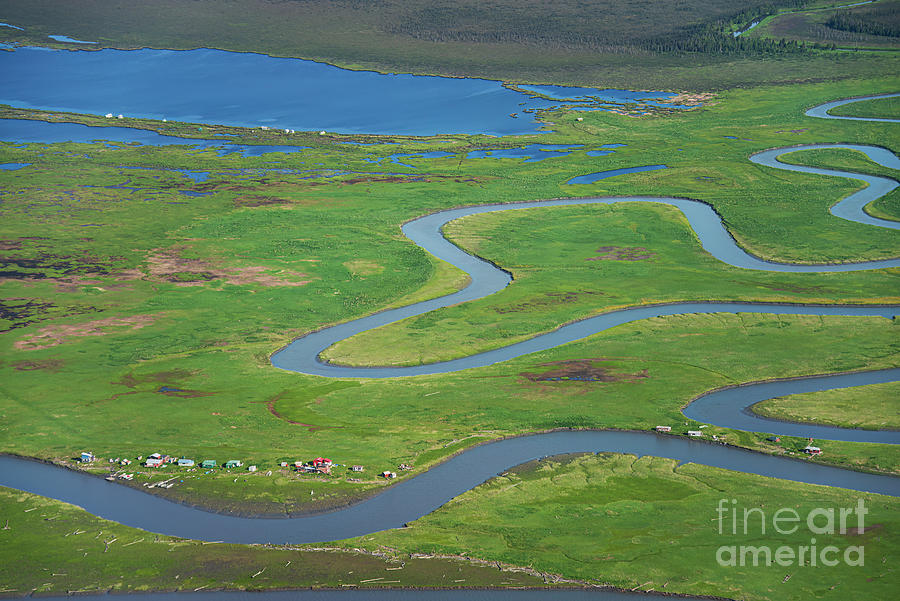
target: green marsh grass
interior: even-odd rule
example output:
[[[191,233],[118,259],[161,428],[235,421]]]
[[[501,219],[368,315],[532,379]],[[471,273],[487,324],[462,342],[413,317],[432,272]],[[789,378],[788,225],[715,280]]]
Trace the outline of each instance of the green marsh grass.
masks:
[[[625,589],[749,599],[843,599],[849,594],[875,599],[893,599],[893,578],[887,565],[897,546],[897,500],[890,497],[804,484],[786,485],[781,481],[693,464],[678,465],[670,459],[602,454],[548,458],[508,471],[404,528],[347,541],[348,546],[394,549],[399,557],[411,552],[458,555],[531,566],[539,570]],[[842,552],[850,546],[864,546],[864,566],[810,564],[808,557],[804,565],[769,565],[721,567],[716,558],[720,546],[792,547],[809,546],[812,537],[819,549],[832,544]],[[837,520],[834,534],[812,534],[803,522],[793,534],[780,534],[773,529],[772,516],[779,509],[795,510],[803,521],[816,507],[837,512],[840,507],[856,507],[861,499],[869,513],[864,516],[865,533],[853,534],[849,529],[858,526],[855,514],[848,521],[848,532],[842,535]],[[753,508],[744,534],[742,516],[733,535],[728,513],[719,532],[716,508],[723,497],[728,508],[733,497],[738,511]],[[763,534],[760,514],[769,522]]]
[[[764,416],[791,421],[826,423],[848,428],[883,429],[900,429],[900,384],[893,382],[887,383],[789,396],[762,402],[753,406],[753,411]]]
[[[6,266],[22,275],[2,282],[7,307],[2,338],[3,451],[63,460],[88,447],[104,458],[162,452],[199,458],[242,458],[266,471],[282,460],[327,456],[374,473],[408,462],[423,470],[466,441],[562,427],[649,428],[660,422],[683,422],[679,408],[704,390],[750,380],[896,365],[896,336],[888,320],[717,315],[653,320],[616,329],[583,342],[473,372],[386,382],[361,380],[355,388],[326,389],[327,380],[275,370],[267,359],[274,350],[310,330],[453,289],[464,282],[403,238],[399,224],[420,215],[453,206],[568,196],[652,194],[686,196],[710,202],[749,251],[769,258],[817,262],[895,255],[897,233],[835,220],[826,208],[855,188],[854,182],[764,169],[745,160],[752,151],[795,143],[847,141],[883,145],[895,125],[818,121],[803,116],[805,108],[833,98],[890,90],[891,78],[877,80],[725,92],[692,111],[633,118],[602,112],[549,114],[557,133],[509,139],[450,137],[446,143],[373,147],[335,146],[329,139],[302,153],[247,158],[182,148],[69,144],[0,147],[3,162],[32,162],[33,166],[2,174],[6,198],[0,235]],[[497,296],[390,327],[394,348],[348,347],[348,356],[387,354],[414,361],[507,343],[604,309],[644,302],[705,298],[874,303],[897,299],[893,270],[828,276],[739,273],[703,255],[679,214],[662,207],[600,207],[486,216],[449,233],[517,274],[516,282]],[[342,504],[380,486],[375,481],[347,482],[343,474],[326,481],[254,476],[234,484],[232,475],[217,472],[166,491],[177,499],[243,513],[282,513]],[[269,167],[373,172],[365,158],[426,149],[455,152],[445,159],[410,159],[416,178],[386,181],[354,175],[302,180],[305,174],[244,172]],[[651,376],[593,385],[534,383],[519,374],[539,372],[545,362],[599,358],[615,373]],[[467,150],[536,142],[586,145],[569,155],[528,164],[514,159],[462,159]],[[896,468],[895,451],[836,442],[821,460],[889,472]],[[658,162],[669,170],[609,179],[590,186],[563,186],[572,175]],[[648,248],[651,259],[585,261],[607,245]],[[736,444],[770,450],[760,434],[730,432]],[[614,142],[628,144],[605,157],[588,157],[584,151]],[[168,168],[211,172],[199,185]],[[189,391],[181,396],[160,391],[164,386]],[[179,190],[210,193],[202,197],[184,197]]]

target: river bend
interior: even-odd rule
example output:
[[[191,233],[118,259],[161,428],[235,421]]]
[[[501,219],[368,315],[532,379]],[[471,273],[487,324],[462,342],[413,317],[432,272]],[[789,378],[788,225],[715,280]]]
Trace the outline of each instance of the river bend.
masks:
[[[146,530],[190,538],[245,543],[299,543],[341,539],[405,525],[508,468],[535,458],[571,452],[611,452],[649,455],[789,480],[900,496],[900,478],[857,472],[802,460],[753,452],[745,449],[644,432],[616,431],[562,431],[506,439],[476,446],[423,473],[394,485],[366,501],[331,513],[287,519],[246,518],[215,514],[178,504],[86,474],[20,458],[0,457],[0,484],[73,503],[101,517]],[[355,333],[448,305],[483,297],[504,288],[510,281],[507,273],[449,243],[439,232],[446,221],[478,212],[590,203],[647,202],[671,204],[684,211],[706,250],[726,263],[743,268],[776,271],[843,271],[897,267],[898,259],[851,264],[810,266],[769,263],[747,254],[735,244],[710,206],[682,199],[641,197],[629,198],[573,199],[464,208],[430,215],[408,223],[402,230],[419,246],[469,272],[474,283],[457,293],[334,326],[299,339],[271,357],[276,367],[331,377],[397,377],[430,373],[445,373],[494,363],[581,338],[621,323],[665,315],[727,311],[832,315],[870,315],[895,318],[900,306],[818,306],[736,303],[686,303],[641,307],[613,312],[571,324],[516,345],[454,361],[425,366],[368,369],[325,365],[316,358],[322,349]],[[777,422],[749,416],[754,421],[744,422],[747,402],[814,389],[818,390],[900,379],[900,368],[855,374],[816,376],[715,391],[699,398],[684,411],[692,418],[728,427],[756,429],[785,432],[776,428],[815,427],[820,438],[851,433],[844,440],[865,440],[861,431]],[[785,169],[776,156],[799,147],[756,154],[752,160],[764,166]],[[879,148],[838,145],[828,147],[863,148],[874,161],[893,167]],[[790,166],[790,170],[858,178],[857,174]],[[860,207],[878,197],[870,195],[854,201]],[[860,220],[855,207],[843,218]],[[888,432],[883,442],[897,442],[896,434]]]

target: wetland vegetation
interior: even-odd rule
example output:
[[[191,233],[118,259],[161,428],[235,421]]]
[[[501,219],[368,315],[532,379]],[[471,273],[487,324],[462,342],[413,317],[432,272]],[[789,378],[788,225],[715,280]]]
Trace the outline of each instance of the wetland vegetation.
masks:
[[[764,416],[782,420],[825,423],[851,428],[884,429],[900,429],[900,385],[895,382],[888,383],[788,396],[759,403],[753,406],[753,411]]]
[[[685,404],[708,390],[749,381],[899,366],[896,318],[738,314],[680,315],[636,322],[563,346],[468,372],[387,380],[333,380],[272,369],[270,353],[306,332],[384,309],[442,295],[466,284],[466,276],[406,241],[399,225],[417,216],[455,206],[561,197],[654,195],[689,197],[711,204],[742,248],[773,261],[819,263],[897,257],[897,232],[837,219],[827,209],[860,186],[858,181],[774,170],[748,162],[748,155],[768,148],[840,141],[896,148],[900,124],[812,119],[803,111],[831,99],[898,91],[894,55],[801,48],[813,34],[797,34],[791,47],[772,41],[774,18],[720,48],[701,48],[709,31],[743,27],[770,8],[755,1],[740,15],[727,3],[668,3],[653,23],[607,19],[599,29],[577,20],[576,2],[562,2],[547,19],[546,3],[513,3],[509,24],[485,21],[476,3],[380,4],[368,11],[355,2],[162,2],[153,4],[79,0],[79,11],[59,10],[56,0],[8,1],[0,18],[26,30],[0,29],[10,42],[31,43],[62,33],[106,47],[210,47],[316,58],[360,68],[499,77],[509,81],[703,90],[698,109],[676,110],[631,103],[619,112],[554,110],[540,115],[553,132],[513,137],[331,135],[128,119],[113,124],[186,137],[184,147],[121,143],[0,143],[0,162],[26,165],[0,174],[0,395],[0,451],[68,464],[86,449],[101,459],[82,468],[102,476],[120,468],[105,461],[160,452],[201,459],[241,459],[259,471],[130,468],[133,487],[221,512],[283,516],[344,506],[387,487],[383,469],[408,478],[473,445],[506,436],[564,428],[647,430],[664,423],[682,431],[703,426],[680,413]],[[62,503],[8,489],[0,489],[0,538],[0,594],[112,590],[374,586],[531,586],[564,582],[750,599],[891,598],[897,522],[896,498],[793,483],[646,456],[588,455],[547,460],[511,470],[404,528],[326,545],[343,551],[207,544],[151,534],[104,521]],[[364,365],[425,363],[501,346],[610,309],[690,299],[832,304],[899,304],[898,268],[846,273],[767,273],[728,267],[704,252],[682,215],[668,206],[619,205],[538,209],[473,216],[447,224],[450,240],[510,271],[515,281],[500,293],[365,333],[327,349],[327,360]],[[866,568],[720,569],[715,563],[714,505],[733,490],[747,507],[870,504],[872,529],[827,539],[836,544],[866,544]],[[773,417],[869,428],[897,428],[895,383],[767,401],[755,409]],[[815,440],[824,453],[807,461],[896,475],[900,470],[896,445]],[[786,162],[898,177],[896,172],[849,150],[813,150],[785,155]],[[761,453],[799,457],[808,440],[709,426],[704,432]],[[226,135],[234,143],[304,146],[303,151],[245,156],[189,147],[192,139]],[[468,153],[539,144],[571,145],[573,151],[536,162]],[[0,117],[109,125],[104,117],[0,107]],[[573,186],[564,183],[576,175],[655,163],[669,168]],[[834,114],[895,118],[896,98],[842,106]],[[281,465],[322,455],[342,464],[330,474],[300,474]],[[880,218],[900,220],[900,192],[896,190],[865,209]],[[595,11],[629,11],[628,3],[595,2]],[[786,545],[808,544],[797,535],[777,540]],[[144,487],[178,476],[173,488]],[[647,31],[647,37],[625,42],[631,29]]]

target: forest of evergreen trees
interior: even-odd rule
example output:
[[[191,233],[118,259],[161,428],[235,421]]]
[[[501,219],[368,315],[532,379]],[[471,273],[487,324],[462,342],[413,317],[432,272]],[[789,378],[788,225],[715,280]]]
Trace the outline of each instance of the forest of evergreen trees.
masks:
[[[426,3],[385,27],[390,33],[404,35],[431,42],[450,42],[516,44],[550,48],[592,49],[602,52],[622,54],[671,53],[697,53],[747,56],[802,52],[807,46],[790,41],[732,36],[729,32],[733,25],[746,25],[776,11],[778,7],[802,7],[807,0],[782,0],[776,4],[758,3],[739,11],[721,13],[710,19],[703,2],[683,0],[679,3],[682,16],[682,23],[674,22],[648,24],[637,19],[619,20],[609,18],[600,1],[593,12],[581,6],[581,14],[575,15],[567,11],[565,4],[556,4],[556,9],[543,14],[526,11],[500,10],[495,6],[445,2]]]

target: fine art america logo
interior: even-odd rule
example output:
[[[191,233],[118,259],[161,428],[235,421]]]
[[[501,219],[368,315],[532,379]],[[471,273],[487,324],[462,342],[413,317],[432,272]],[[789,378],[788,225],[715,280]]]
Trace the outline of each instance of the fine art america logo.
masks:
[[[865,517],[868,511],[862,499],[858,500],[856,507],[814,508],[804,516],[794,508],[784,507],[772,510],[768,513],[759,507],[744,508],[738,506],[736,499],[720,499],[716,508],[719,535],[725,536],[752,535],[758,540],[758,536],[792,535],[804,528],[810,533],[809,543],[794,547],[785,545],[723,545],[718,548],[715,559],[722,567],[779,565],[784,566],[836,566],[842,561],[849,566],[864,566],[864,547],[852,545],[842,549],[833,545],[822,546],[817,544],[816,536],[865,532]]]

